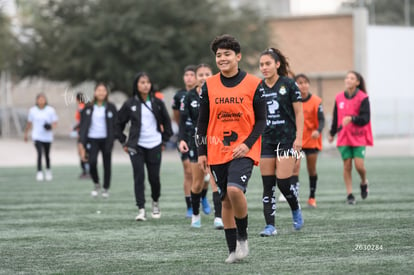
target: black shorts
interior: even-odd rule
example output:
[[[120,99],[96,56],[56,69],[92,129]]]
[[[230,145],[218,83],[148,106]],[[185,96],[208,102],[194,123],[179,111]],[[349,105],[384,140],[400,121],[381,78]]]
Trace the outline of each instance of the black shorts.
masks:
[[[177,146],[177,150],[180,156],[182,162],[188,159],[189,159],[189,155],[188,152],[184,153],[181,153],[178,147],[178,144]]]
[[[253,168],[253,160],[247,157],[243,158],[238,158],[224,164],[216,165],[211,165],[210,167],[212,174],[215,179],[218,188],[218,192],[222,200],[223,200],[227,192],[227,186],[232,186],[236,187],[240,189],[244,192],[246,192],[248,181],[251,176]]]
[[[292,143],[284,144],[279,143],[277,144],[273,144],[262,142],[261,154],[261,158],[276,158],[277,156],[281,157],[290,156],[294,156],[294,153],[292,148],[293,146],[293,141]]]
[[[302,148],[302,150],[305,154],[306,155],[316,154],[319,153],[319,149],[315,148]]]
[[[191,146],[190,148],[189,146],[189,151],[185,154],[187,154],[190,161],[190,162],[195,163],[199,162],[198,161],[198,150],[196,146]]]

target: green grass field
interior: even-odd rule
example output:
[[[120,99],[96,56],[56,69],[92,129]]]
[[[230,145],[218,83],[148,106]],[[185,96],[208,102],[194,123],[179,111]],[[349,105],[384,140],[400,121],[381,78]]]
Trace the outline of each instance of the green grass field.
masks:
[[[342,164],[338,157],[321,157],[318,165],[319,179],[317,194],[318,209],[307,209],[306,204],[309,187],[303,164],[302,168],[300,197],[306,226],[299,232],[293,232],[290,211],[286,203],[279,203],[276,223],[278,230],[277,237],[263,238],[258,235],[264,225],[261,200],[261,180],[259,171],[256,167],[247,192],[249,208],[249,238],[250,254],[246,261],[230,265],[223,263],[228,254],[223,231],[213,230],[213,214],[202,216],[202,229],[192,229],[184,216],[185,212],[182,185],[182,171],[177,155],[177,162],[164,162],[162,169],[162,196],[160,200],[162,218],[139,223],[134,220],[137,211],[134,200],[131,167],[127,165],[114,165],[112,186],[109,200],[90,198],[92,182],[78,179],[78,167],[54,167],[54,182],[34,182],[34,168],[0,168],[0,274],[103,274],[108,273],[129,274],[326,274],[356,273],[361,274],[412,274],[414,266],[414,188],[413,179],[414,158],[368,158],[366,163],[370,182],[370,196],[365,202],[360,199],[358,181],[354,174],[354,193],[358,199],[355,206],[345,205],[345,189],[342,179]],[[151,209],[149,189],[147,184],[147,210]],[[208,198],[211,202],[211,190]]]

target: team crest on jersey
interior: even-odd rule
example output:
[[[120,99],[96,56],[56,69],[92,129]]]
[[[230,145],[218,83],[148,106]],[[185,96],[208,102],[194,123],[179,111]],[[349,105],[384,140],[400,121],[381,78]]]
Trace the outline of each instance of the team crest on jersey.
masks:
[[[89,109],[87,109],[86,112],[87,115],[90,115],[91,114],[91,110]]]
[[[198,102],[195,100],[190,103],[191,107],[195,108],[198,107]]]
[[[285,86],[281,86],[280,90],[279,88],[279,92],[281,95],[285,95],[287,92]]]
[[[113,114],[110,110],[107,115],[109,117],[107,118],[112,118],[113,116]]]
[[[135,105],[131,106],[131,110],[132,112],[136,112],[137,108],[137,107],[138,106]]]
[[[339,105],[339,109],[344,109],[344,102],[340,102]]]

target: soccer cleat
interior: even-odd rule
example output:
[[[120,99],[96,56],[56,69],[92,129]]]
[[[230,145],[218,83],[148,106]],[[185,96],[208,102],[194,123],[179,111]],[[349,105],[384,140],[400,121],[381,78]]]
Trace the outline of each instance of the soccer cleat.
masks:
[[[152,203],[152,215],[151,213],[152,218],[157,219],[159,219],[161,216],[161,212],[159,207],[159,203],[154,201]]]
[[[135,218],[136,221],[146,221],[146,217],[145,210],[146,209],[142,208],[140,209],[139,210],[138,214]]]
[[[42,171],[38,171],[36,175],[36,181],[43,181],[44,179],[44,175]]]
[[[225,263],[228,263],[229,264],[237,262],[238,259],[236,258],[236,254],[235,252],[231,252],[225,261]]]
[[[314,198],[309,198],[308,201],[308,206],[312,208],[316,208],[316,199]]]
[[[277,234],[277,232],[276,228],[272,225],[268,224],[270,225],[266,225],[263,231],[260,232],[260,236],[264,237],[273,236]]]
[[[195,215],[193,214],[192,216],[191,227],[196,228],[200,228],[201,226],[201,219],[200,215]]]
[[[300,230],[303,226],[304,223],[301,210],[300,208],[292,212],[293,222],[293,226],[295,230]]]
[[[208,215],[209,214],[211,213],[211,210],[207,197],[203,197],[205,198],[202,198],[201,202],[204,214]]]
[[[249,253],[248,242],[247,238],[246,240],[240,240],[237,241],[236,252],[236,258],[237,260],[241,260],[247,257]]]
[[[348,195],[347,198],[347,204],[351,205],[355,205],[356,203],[355,197],[354,197],[352,193]]]
[[[48,168],[45,172],[45,177],[46,181],[51,181],[53,178],[52,171],[49,169]]]
[[[222,218],[218,217],[215,217],[214,222],[214,228],[218,230],[224,229],[224,227],[223,223]]]
[[[283,194],[281,192],[278,199],[279,202],[286,202],[287,201]]]
[[[193,212],[192,208],[188,208],[186,214],[186,218],[191,218],[193,214]]]
[[[108,198],[109,197],[109,193],[107,189],[104,189],[103,193],[102,191],[102,197],[104,198]]]
[[[100,188],[100,185],[99,184],[95,184],[95,189],[91,191],[91,196],[95,198],[98,196]]]
[[[360,185],[361,191],[361,197],[362,199],[366,199],[368,196],[369,191],[368,188],[368,179],[367,181],[366,179],[365,184],[360,183],[362,184]]]

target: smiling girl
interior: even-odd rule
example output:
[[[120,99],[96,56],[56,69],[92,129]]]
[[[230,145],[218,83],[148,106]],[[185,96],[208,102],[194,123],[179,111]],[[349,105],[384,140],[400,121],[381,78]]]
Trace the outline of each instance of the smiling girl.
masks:
[[[192,169],[192,177],[191,194],[192,208],[193,212],[192,217],[191,226],[197,228],[201,227],[201,218],[199,212],[202,195],[203,191],[205,174],[198,164],[198,154],[195,139],[196,127],[199,114],[200,96],[201,88],[207,79],[212,76],[212,68],[206,64],[199,64],[195,70],[197,82],[197,86],[188,92],[187,93],[180,108],[181,113],[180,118],[179,151],[184,154],[188,154]],[[223,229],[223,223],[221,217],[221,202],[220,197],[217,191],[217,187],[213,179],[210,176],[209,181],[211,182],[213,191],[213,199],[215,211],[214,227],[217,229]]]
[[[102,197],[106,198],[110,197],[108,191],[110,187],[111,173],[111,160],[114,138],[115,140],[115,124],[117,117],[117,111],[115,105],[109,102],[108,101],[109,90],[104,83],[98,83],[95,88],[93,101],[84,108],[81,113],[79,136],[79,149],[82,160],[89,162],[91,176],[94,184],[94,188],[91,192],[91,197],[97,197],[101,188],[97,167],[98,160],[97,160],[99,152],[101,151],[103,159],[103,172],[104,176],[103,185]],[[88,157],[86,156],[86,152],[88,152]]]
[[[337,146],[343,160],[344,166],[343,175],[347,193],[347,203],[352,205],[356,203],[355,198],[352,193],[352,159],[361,180],[360,186],[362,199],[366,199],[368,195],[368,181],[366,177],[366,171],[364,163],[365,153],[366,146],[373,146],[373,140],[370,117],[370,106],[364,79],[358,72],[353,71],[349,71],[345,78],[345,91],[341,92],[336,96],[333,115],[332,125],[328,139],[331,144],[333,142],[335,134],[337,134]]]
[[[171,121],[163,101],[154,96],[153,84],[148,74],[144,72],[140,72],[136,76],[133,82],[133,96],[125,102],[119,111],[117,128],[119,139],[123,146],[125,151],[129,154],[133,169],[135,197],[138,210],[138,214],[135,219],[137,221],[146,221],[145,202],[145,178],[144,165],[146,165],[151,188],[152,206],[152,218],[157,219],[161,218],[161,213],[159,205],[159,200],[161,188],[160,177],[161,156],[163,144],[168,141],[172,134]],[[128,122],[131,122],[128,138],[123,132]]]
[[[275,192],[276,182],[279,189],[288,202],[292,212],[293,222],[293,226],[295,230],[300,230],[303,225],[302,213],[297,196],[296,182],[293,182],[292,177],[296,159],[301,156],[303,126],[304,120],[302,108],[302,100],[300,91],[294,80],[288,77],[289,69],[289,65],[284,55],[278,50],[274,48],[270,48],[261,53],[259,65],[264,78],[262,85],[267,104],[267,124],[263,134],[260,167],[263,184],[263,209],[266,225],[260,236],[271,236],[276,234],[275,219],[276,211]]]

